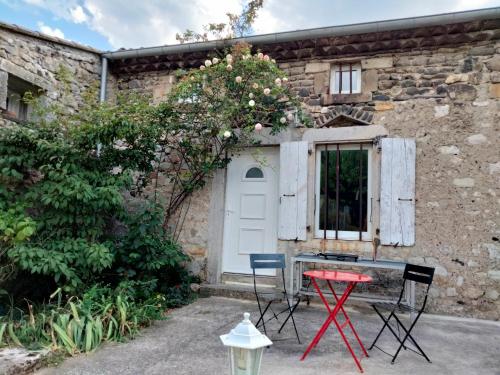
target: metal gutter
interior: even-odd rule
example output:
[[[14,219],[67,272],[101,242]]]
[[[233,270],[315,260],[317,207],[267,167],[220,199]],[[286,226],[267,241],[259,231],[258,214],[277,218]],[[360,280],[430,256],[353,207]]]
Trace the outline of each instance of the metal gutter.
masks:
[[[222,49],[240,42],[246,42],[250,44],[257,45],[288,42],[300,40],[337,36],[341,36],[418,28],[442,25],[500,18],[500,7],[434,15],[363,23],[292,31],[259,35],[232,39],[172,45],[106,52],[102,55],[111,60],[124,59],[204,51]]]

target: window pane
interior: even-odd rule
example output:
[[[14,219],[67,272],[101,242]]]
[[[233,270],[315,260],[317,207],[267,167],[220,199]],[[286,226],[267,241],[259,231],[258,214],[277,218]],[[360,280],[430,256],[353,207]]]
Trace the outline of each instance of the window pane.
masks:
[[[256,167],[252,167],[246,172],[245,177],[246,178],[265,178],[261,169]]]
[[[357,70],[353,70],[352,73],[352,90],[353,92],[357,92],[360,91],[358,85],[358,77],[359,71]]]
[[[367,199],[368,175],[367,171],[368,167],[368,150],[342,150],[340,154],[340,186],[339,225],[339,230],[344,231],[359,231],[360,223],[362,231],[367,231]],[[362,212],[360,221],[360,203]],[[360,173],[361,171],[361,190],[360,187]],[[362,166],[360,171],[360,157]]]
[[[325,227],[325,217],[326,219],[326,230],[335,230],[336,226],[336,193],[335,189],[336,185],[336,150],[330,151],[329,149],[328,154],[328,189],[326,186],[325,174],[327,169],[326,164],[326,151],[321,151],[321,160],[320,181],[319,179],[320,186],[319,223],[319,228],[324,231]],[[325,190],[328,193],[325,195]],[[326,202],[328,197],[328,203]]]
[[[363,232],[367,232],[368,174],[368,150],[340,150],[340,154],[339,167],[340,171],[339,186],[339,198],[340,202],[338,211],[339,231],[349,231],[358,232],[360,224]],[[320,179],[318,182],[320,184],[319,211],[319,230],[325,230],[325,218],[326,220],[326,230],[332,231],[336,231],[337,215],[336,192],[336,163],[337,151],[334,149],[328,151],[328,165],[327,167],[326,151],[320,151],[321,158]],[[360,156],[362,165],[361,182],[361,191],[360,188]],[[325,175],[328,168],[328,188],[326,185]],[[360,219],[360,203],[362,211]]]
[[[335,75],[334,88],[334,93],[339,93],[339,81],[340,73],[339,71],[335,71]]]
[[[351,92],[350,91],[350,75],[349,71],[343,71],[342,74],[342,92],[347,93]]]

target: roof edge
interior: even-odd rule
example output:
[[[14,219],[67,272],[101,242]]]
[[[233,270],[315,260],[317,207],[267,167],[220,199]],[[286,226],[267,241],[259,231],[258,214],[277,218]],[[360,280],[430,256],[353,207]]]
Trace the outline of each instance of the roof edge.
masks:
[[[432,15],[386,20],[317,28],[266,34],[230,39],[170,45],[104,52],[103,57],[113,60],[142,57],[165,55],[180,53],[195,52],[226,48],[239,42],[245,42],[256,45],[268,44],[301,40],[305,39],[359,34],[426,27],[446,24],[450,24],[500,18],[500,7],[481,9]]]
[[[15,24],[11,24],[0,21],[0,29],[5,29],[15,33],[26,35],[32,37],[54,43],[81,50],[99,55],[103,55],[103,51],[98,49],[71,41],[52,36],[39,32],[35,31],[19,26]]]

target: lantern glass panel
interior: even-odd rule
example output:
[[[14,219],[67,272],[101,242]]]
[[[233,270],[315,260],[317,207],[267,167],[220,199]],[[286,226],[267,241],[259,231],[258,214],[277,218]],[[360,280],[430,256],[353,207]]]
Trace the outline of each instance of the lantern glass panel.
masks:
[[[258,375],[260,371],[261,360],[262,358],[263,348],[260,348],[252,350],[234,347],[230,348],[231,364],[231,375]]]

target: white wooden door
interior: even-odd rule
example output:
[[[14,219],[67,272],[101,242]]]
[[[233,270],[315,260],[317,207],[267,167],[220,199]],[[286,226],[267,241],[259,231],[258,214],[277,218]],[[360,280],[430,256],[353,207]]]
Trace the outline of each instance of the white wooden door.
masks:
[[[277,248],[278,187],[279,169],[279,148],[260,148],[256,150],[250,150],[234,157],[228,167],[227,173],[222,270],[226,272],[248,274],[252,273],[249,262],[249,253],[275,253]],[[275,275],[274,270],[258,270],[260,275]]]

